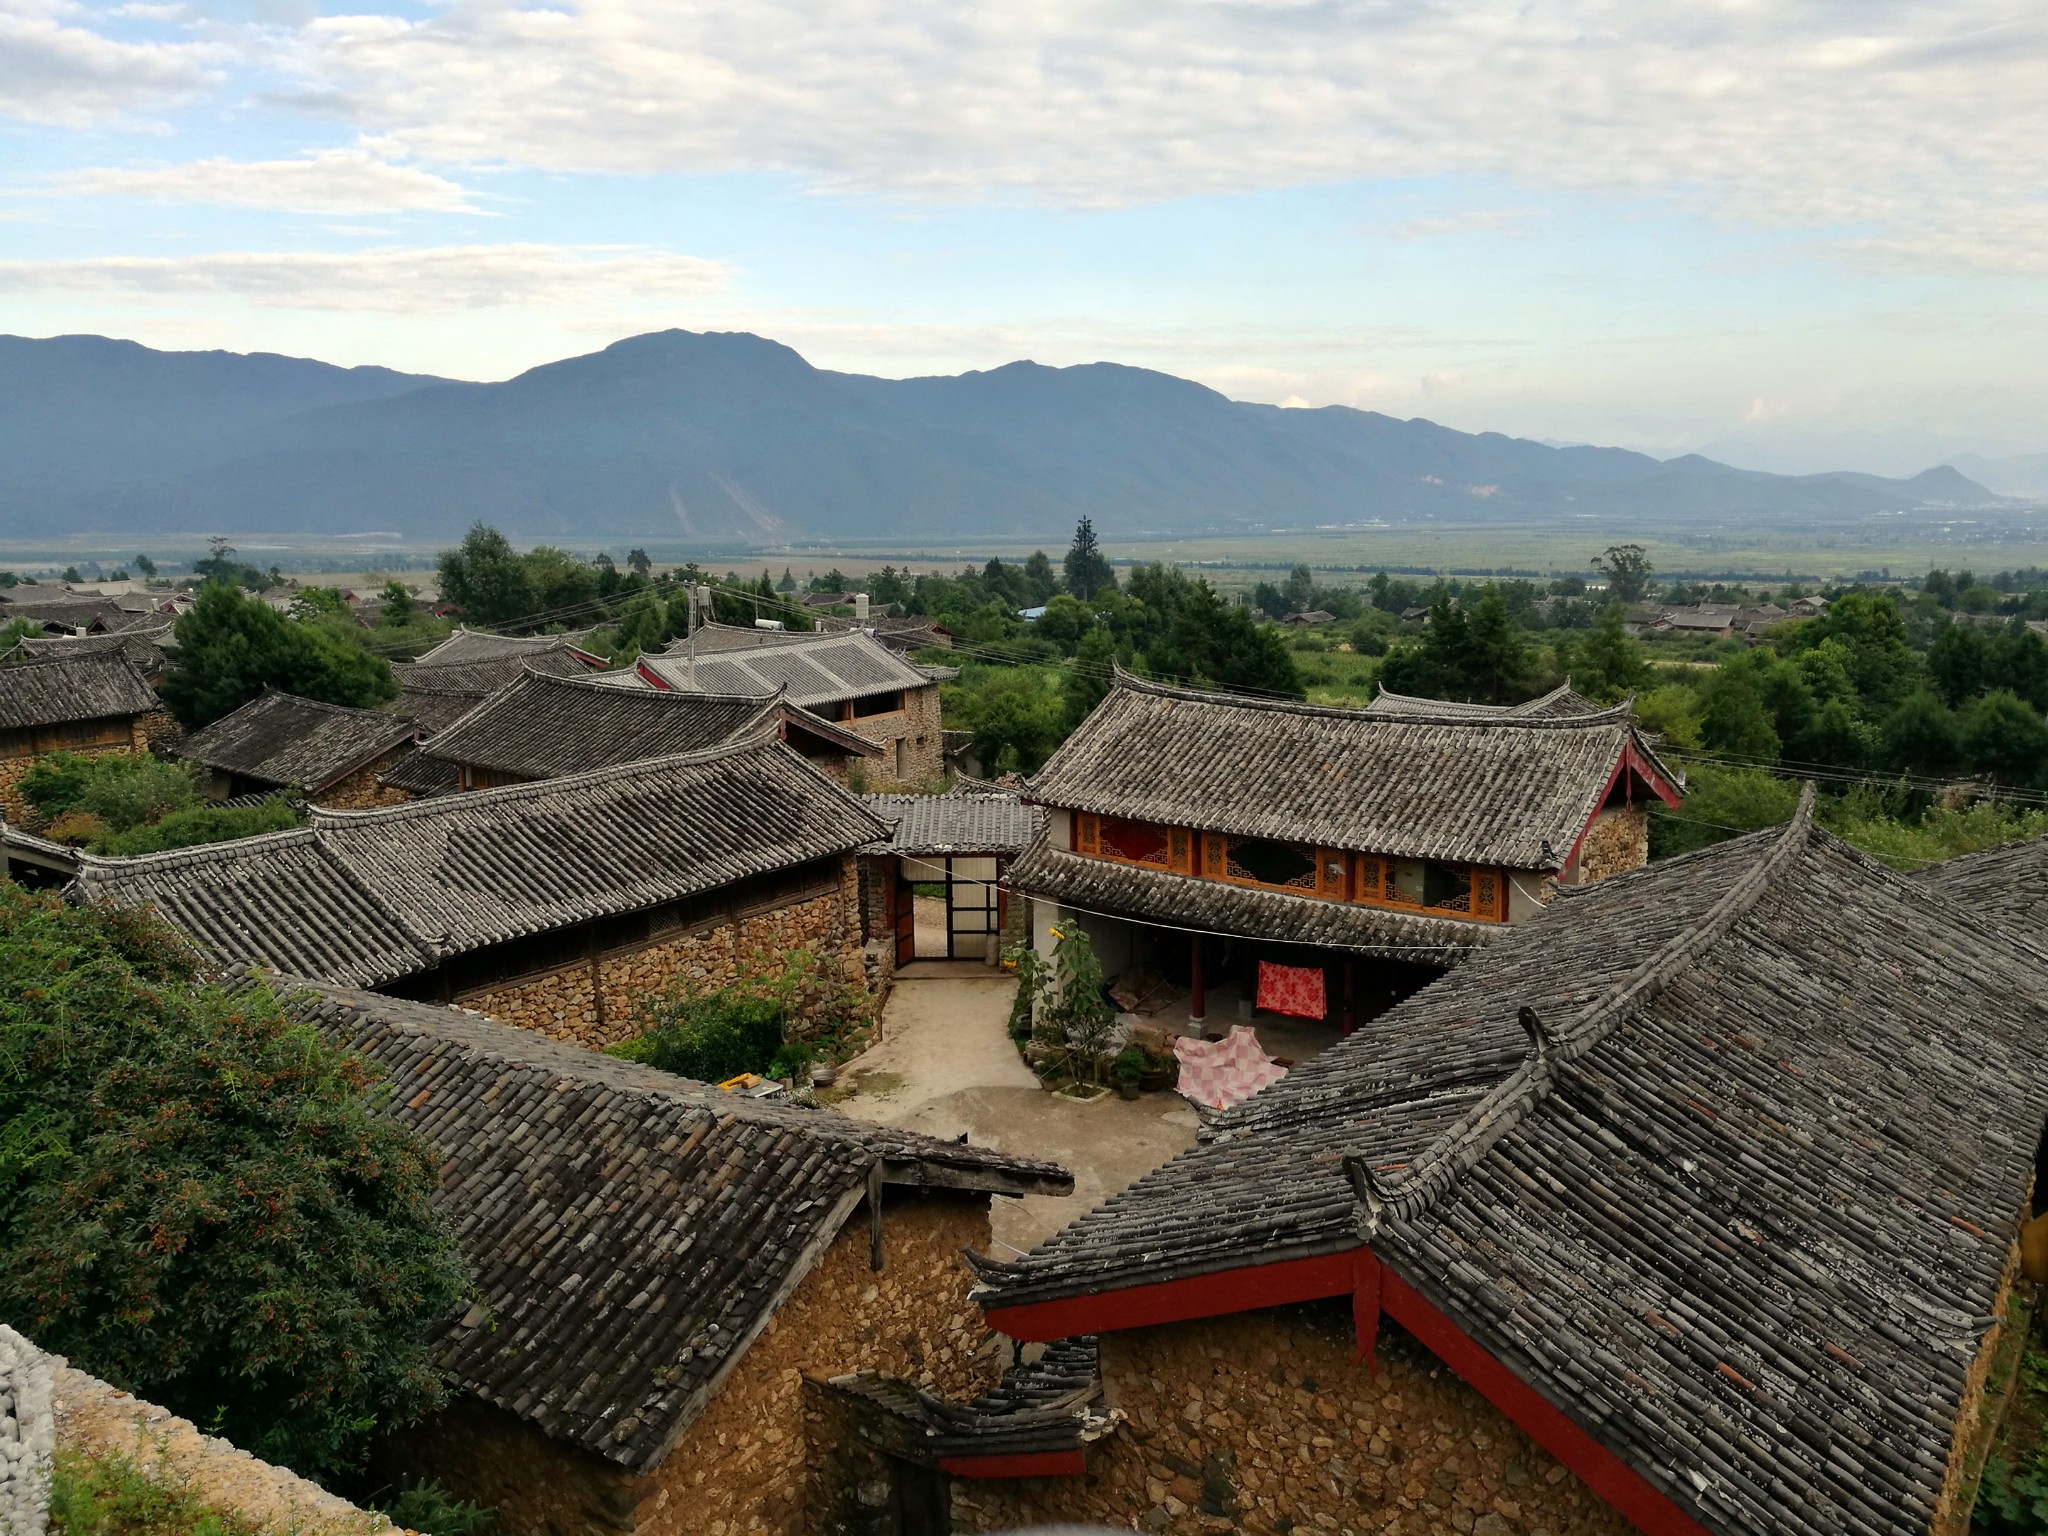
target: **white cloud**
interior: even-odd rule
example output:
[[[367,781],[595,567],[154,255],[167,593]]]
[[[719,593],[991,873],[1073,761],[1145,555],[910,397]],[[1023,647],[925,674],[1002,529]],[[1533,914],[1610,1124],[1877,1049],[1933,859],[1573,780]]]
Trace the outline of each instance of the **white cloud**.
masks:
[[[1079,207],[1325,181],[1465,174],[1508,177],[1524,186],[1678,195],[1711,214],[1752,225],[1837,232],[1887,260],[1943,267],[2040,270],[2044,241],[2016,256],[2009,212],[2048,199],[2048,92],[2048,17],[1995,0],[1814,6],[1790,0],[1415,0],[1396,6],[1352,0],[1280,5],[1240,0],[561,0],[462,0],[423,17],[328,15],[302,30],[290,62],[308,97],[430,161],[640,172],[790,171],[812,187],[943,199],[1011,195]]]
[[[387,248],[346,253],[234,252],[188,257],[119,257],[64,261],[0,261],[0,294],[64,293],[147,300],[168,296],[221,295],[283,309],[428,314],[515,306],[531,310],[580,310],[596,305],[629,305],[710,295],[726,287],[731,271],[718,262],[641,247],[500,244],[407,249]]]
[[[417,167],[396,165],[359,149],[331,149],[290,160],[240,161],[218,158],[162,167],[88,169],[67,175],[60,184],[64,190],[89,195],[133,196],[157,200],[257,207],[320,215],[360,215],[407,211],[477,214],[483,211],[471,204],[463,186]]]
[[[1377,227],[1372,231],[1388,239],[1405,241],[1436,238],[1475,232],[1516,233],[1525,221],[1547,217],[1546,211],[1531,209],[1481,209],[1439,217],[1417,218]]]
[[[0,0],[0,115],[68,127],[85,126],[167,106],[200,94],[218,78],[210,65],[219,57],[215,48],[190,42],[120,41],[75,23],[84,10],[66,0]]]

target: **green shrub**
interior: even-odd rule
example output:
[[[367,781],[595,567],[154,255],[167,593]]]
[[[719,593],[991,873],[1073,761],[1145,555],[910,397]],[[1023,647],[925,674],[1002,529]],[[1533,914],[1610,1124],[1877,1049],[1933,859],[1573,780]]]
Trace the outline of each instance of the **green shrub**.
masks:
[[[157,822],[94,840],[94,852],[113,855],[136,855],[217,842],[288,829],[300,824],[300,815],[281,798],[250,806],[199,806],[170,812]]]
[[[1114,1060],[1114,1074],[1119,1084],[1132,1085],[1137,1083],[1147,1068],[1145,1052],[1134,1046],[1130,1046],[1121,1051]]]
[[[199,1493],[165,1461],[152,1471],[119,1454],[89,1456],[61,1447],[53,1459],[50,1487],[50,1528],[60,1536],[264,1536],[259,1523],[207,1507]]]
[[[496,1511],[488,1507],[457,1498],[434,1479],[403,1482],[399,1488],[376,1497],[370,1505],[388,1517],[394,1525],[430,1536],[475,1536],[491,1528]]]
[[[765,1076],[782,1048],[783,1010],[776,1000],[729,991],[667,999],[656,1008],[658,1022],[642,1035],[613,1049],[611,1053],[701,1082],[716,1083],[747,1071]]]
[[[172,812],[200,805],[192,767],[141,754],[115,753],[85,757],[59,751],[39,760],[21,779],[21,793],[47,822],[71,812],[97,817],[113,833],[123,833]]]

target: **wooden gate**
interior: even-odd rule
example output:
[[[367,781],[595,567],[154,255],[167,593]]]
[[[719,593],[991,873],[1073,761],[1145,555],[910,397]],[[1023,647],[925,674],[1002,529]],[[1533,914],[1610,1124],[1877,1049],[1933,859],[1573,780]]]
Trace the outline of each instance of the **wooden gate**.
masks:
[[[911,886],[904,878],[903,862],[899,858],[896,862],[896,878],[891,888],[895,942],[895,965],[901,967],[910,964],[915,958],[915,899]]]

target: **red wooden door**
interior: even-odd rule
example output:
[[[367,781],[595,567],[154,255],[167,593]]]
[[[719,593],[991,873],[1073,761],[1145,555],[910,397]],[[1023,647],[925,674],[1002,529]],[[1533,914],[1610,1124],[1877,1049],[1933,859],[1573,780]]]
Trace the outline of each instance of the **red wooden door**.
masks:
[[[893,888],[893,916],[896,952],[896,966],[901,967],[909,964],[915,959],[915,898],[911,887],[902,877],[902,865],[898,860]]]

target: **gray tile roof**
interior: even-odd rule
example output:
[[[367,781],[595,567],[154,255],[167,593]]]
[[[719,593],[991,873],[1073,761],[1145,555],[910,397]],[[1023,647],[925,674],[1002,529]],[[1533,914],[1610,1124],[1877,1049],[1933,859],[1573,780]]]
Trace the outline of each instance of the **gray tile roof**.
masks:
[[[2026,1205],[2048,1091],[2039,1045],[2048,1026],[2048,966],[1967,912],[1813,827],[1809,799],[1792,824],[1561,894],[1547,911],[1203,1129],[1199,1144],[1009,1265],[984,1260],[987,1306],[1002,1307],[1365,1244],[1512,1372],[1711,1530],[1791,1536],[1812,1532],[1925,1533],[1963,1414],[1962,1392]]]
[[[103,718],[144,715],[160,708],[159,700],[140,671],[122,655],[108,651],[82,655],[23,655],[0,662],[0,729],[25,729]]]
[[[308,827],[162,854],[82,860],[78,885],[85,896],[156,907],[173,924],[229,964],[258,963],[347,985],[375,986],[434,966],[453,955],[611,915],[639,911],[872,844],[888,832],[853,796],[768,734],[705,752],[366,811],[314,811]]]
[[[1100,1407],[1103,1393],[1098,1342],[1093,1336],[1050,1343],[1036,1360],[1010,1367],[991,1390],[963,1403],[941,1399],[900,1378],[865,1370],[828,1379],[825,1386],[844,1396],[870,1444],[920,1465],[935,1466],[953,1457],[1033,1455],[1078,1449],[1111,1432],[1119,1421]]]
[[[1042,821],[1042,813],[1015,794],[1001,791],[955,792],[939,795],[876,794],[863,797],[870,810],[894,827],[887,850],[900,855],[1017,854],[1030,842]]]
[[[1120,671],[1111,692],[1028,785],[1030,797],[1048,805],[1162,823],[1385,854],[1536,869],[1560,868],[1606,793],[1613,771],[1629,747],[1656,762],[1627,705],[1580,716],[1393,715],[1201,692],[1140,680]]]
[[[478,1305],[446,1320],[434,1341],[439,1362],[465,1391],[634,1471],[652,1470],[702,1409],[768,1319],[830,1244],[878,1171],[884,1183],[1008,1193],[1068,1193],[1073,1181],[1058,1165],[851,1120],[836,1113],[734,1098],[680,1077],[571,1047],[461,1010],[310,984],[294,1005],[323,1031],[377,1061],[395,1086],[386,1112],[430,1141],[442,1160],[438,1200],[475,1275]],[[886,1261],[889,1198],[882,1199]]]
[[[15,646],[22,657],[51,659],[108,654],[124,656],[150,678],[162,672],[166,650],[175,648],[175,618],[154,615],[104,634],[80,636],[48,636],[23,638]]]
[[[418,799],[459,790],[458,768],[454,762],[429,756],[417,747],[398,759],[388,768],[377,775],[378,785],[402,790]]]
[[[1381,716],[1498,718],[1571,717],[1605,713],[1603,706],[1576,693],[1568,680],[1547,693],[1515,705],[1494,705],[1441,700],[1392,693],[1378,686],[1374,699],[1364,707],[1364,713]]]
[[[649,687],[625,688],[528,672],[435,736],[424,749],[427,756],[533,779],[548,778],[614,764],[697,751],[748,733],[758,734],[779,708],[779,700],[668,692]]]
[[[1922,869],[1916,879],[1962,906],[1974,908],[2039,938],[2048,933],[2048,837],[2039,837],[1950,859]]]
[[[184,738],[177,746],[178,755],[207,767],[286,788],[316,792],[417,736],[414,723],[380,710],[343,707],[269,689],[249,703]]]
[[[533,671],[559,677],[594,677],[614,675],[596,671],[583,653],[570,646],[558,643],[544,647],[443,664],[397,663],[392,667],[401,689],[399,697],[384,708],[415,720],[427,734],[444,729],[480,702]]]
[[[686,691],[759,696],[784,691],[792,704],[805,708],[896,690],[928,687],[932,679],[864,632],[810,633],[753,630],[704,624],[688,639],[676,641],[661,653],[641,657],[640,666],[667,686]]]
[[[46,594],[35,588],[16,588],[10,593],[0,593],[0,629],[17,620],[75,630],[85,630],[97,626],[112,629],[130,616],[108,598],[59,592]]]
[[[591,638],[594,628],[554,634],[504,635],[458,627],[446,638],[417,658],[418,665],[441,666],[514,658],[527,658],[558,648],[578,649],[576,643]],[[602,658],[586,651],[580,653],[588,659],[586,665],[602,664]]]

